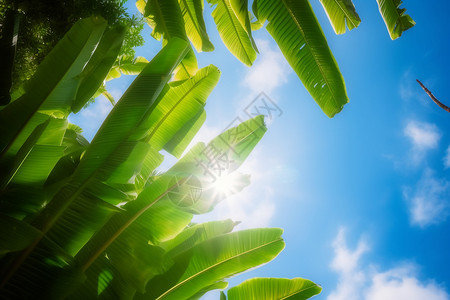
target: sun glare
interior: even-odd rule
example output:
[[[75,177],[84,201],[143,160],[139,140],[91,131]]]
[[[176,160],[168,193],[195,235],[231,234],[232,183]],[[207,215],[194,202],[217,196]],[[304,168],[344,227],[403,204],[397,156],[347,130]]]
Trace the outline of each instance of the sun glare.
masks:
[[[239,191],[240,187],[242,187],[242,175],[239,173],[234,172],[234,173],[219,177],[212,183],[211,187],[214,191],[216,194],[221,195],[228,196],[234,194]]]

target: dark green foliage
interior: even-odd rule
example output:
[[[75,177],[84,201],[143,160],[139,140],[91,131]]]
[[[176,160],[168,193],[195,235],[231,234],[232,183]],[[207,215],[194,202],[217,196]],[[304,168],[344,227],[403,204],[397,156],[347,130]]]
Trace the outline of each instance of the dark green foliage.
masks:
[[[28,80],[45,57],[56,44],[72,26],[79,19],[97,15],[102,16],[108,23],[110,28],[119,24],[125,26],[127,29],[123,46],[119,55],[129,55],[134,56],[134,47],[143,45],[144,41],[140,33],[144,25],[142,18],[137,16],[130,16],[126,11],[124,7],[125,0],[65,0],[61,1],[55,0],[15,0],[13,1],[2,1],[0,4],[0,24],[4,24],[7,11],[10,10],[16,11],[20,16],[19,32],[18,36],[15,63],[12,75],[12,84],[13,90],[26,80]],[[2,25],[0,30],[4,30]]]

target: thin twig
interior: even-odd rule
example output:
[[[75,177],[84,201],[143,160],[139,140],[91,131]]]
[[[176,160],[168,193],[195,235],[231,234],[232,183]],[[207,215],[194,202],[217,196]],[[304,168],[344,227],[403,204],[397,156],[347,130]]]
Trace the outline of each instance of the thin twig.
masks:
[[[416,80],[424,90],[436,104],[446,111],[449,112],[450,112],[450,108],[445,105],[438,100],[421,82],[417,79]]]

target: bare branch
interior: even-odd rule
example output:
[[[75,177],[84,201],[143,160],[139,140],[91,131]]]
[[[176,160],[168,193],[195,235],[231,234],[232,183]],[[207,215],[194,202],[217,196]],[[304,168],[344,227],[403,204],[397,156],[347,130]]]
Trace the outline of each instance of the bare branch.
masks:
[[[417,79],[416,80],[424,90],[436,104],[446,111],[449,112],[450,112],[450,108],[445,105],[438,100],[421,82]]]

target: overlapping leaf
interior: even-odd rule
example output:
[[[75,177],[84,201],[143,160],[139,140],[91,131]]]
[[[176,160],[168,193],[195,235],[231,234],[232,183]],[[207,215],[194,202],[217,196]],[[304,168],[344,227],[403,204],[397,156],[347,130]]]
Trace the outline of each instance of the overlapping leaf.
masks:
[[[77,75],[81,73],[85,65],[99,41],[106,26],[106,21],[100,18],[95,17],[87,19],[84,19],[77,22],[68,33],[56,46],[50,53],[39,67],[34,75],[29,81],[25,89],[25,93],[18,99],[0,111],[0,156],[4,154],[21,133],[22,130],[38,111],[60,118],[69,115],[71,103],[75,96],[79,82]],[[30,133],[35,129],[32,128],[27,131]],[[21,138],[24,142],[27,136]]]
[[[128,158],[127,151],[134,151],[134,147],[121,147],[144,116],[154,103],[162,89],[169,79],[173,70],[187,51],[187,43],[174,37],[141,73],[110,114],[86,151],[71,178],[58,192],[40,215],[34,220],[33,225],[43,231],[52,240],[57,241],[60,247],[69,254],[73,255],[92,235],[110,216],[114,212],[118,212],[118,208],[101,199],[101,195],[93,195],[87,188],[99,181],[98,175],[102,175],[101,170],[112,164],[118,167]],[[42,249],[43,245],[38,239],[11,262],[12,267],[4,279],[9,288],[10,293],[18,290],[11,285],[19,278],[30,275],[31,269],[27,262],[36,261],[27,259]],[[106,176],[100,180],[107,180],[112,175],[102,174]],[[46,264],[46,260],[42,260],[40,264]],[[125,159],[121,163],[120,156]],[[136,141],[136,146],[141,142]]]
[[[144,16],[148,25],[153,29],[151,35],[158,40],[163,39],[163,45],[173,37],[177,37],[189,41],[184,26],[183,17],[179,6],[177,0],[150,0],[146,2],[145,0],[138,0],[136,3],[137,8]],[[191,47],[183,60],[175,70],[175,79],[178,80],[189,78],[195,74],[198,68],[197,60]]]
[[[187,251],[174,258],[175,264],[168,272],[156,277],[149,282],[147,292],[143,295],[136,294],[135,299],[173,299],[188,298],[195,295],[206,287],[216,284],[224,279],[274,259],[284,247],[284,242],[281,237],[282,230],[274,228],[267,228],[263,229],[255,229],[240,231],[219,236],[205,241],[196,245]]]
[[[80,79],[80,84],[76,94],[76,97],[72,103],[71,108],[74,113],[78,112],[95,93],[102,84],[114,63],[120,50],[125,34],[125,27],[119,26],[108,31],[104,34],[87,65],[84,67],[83,72],[79,75]]]

